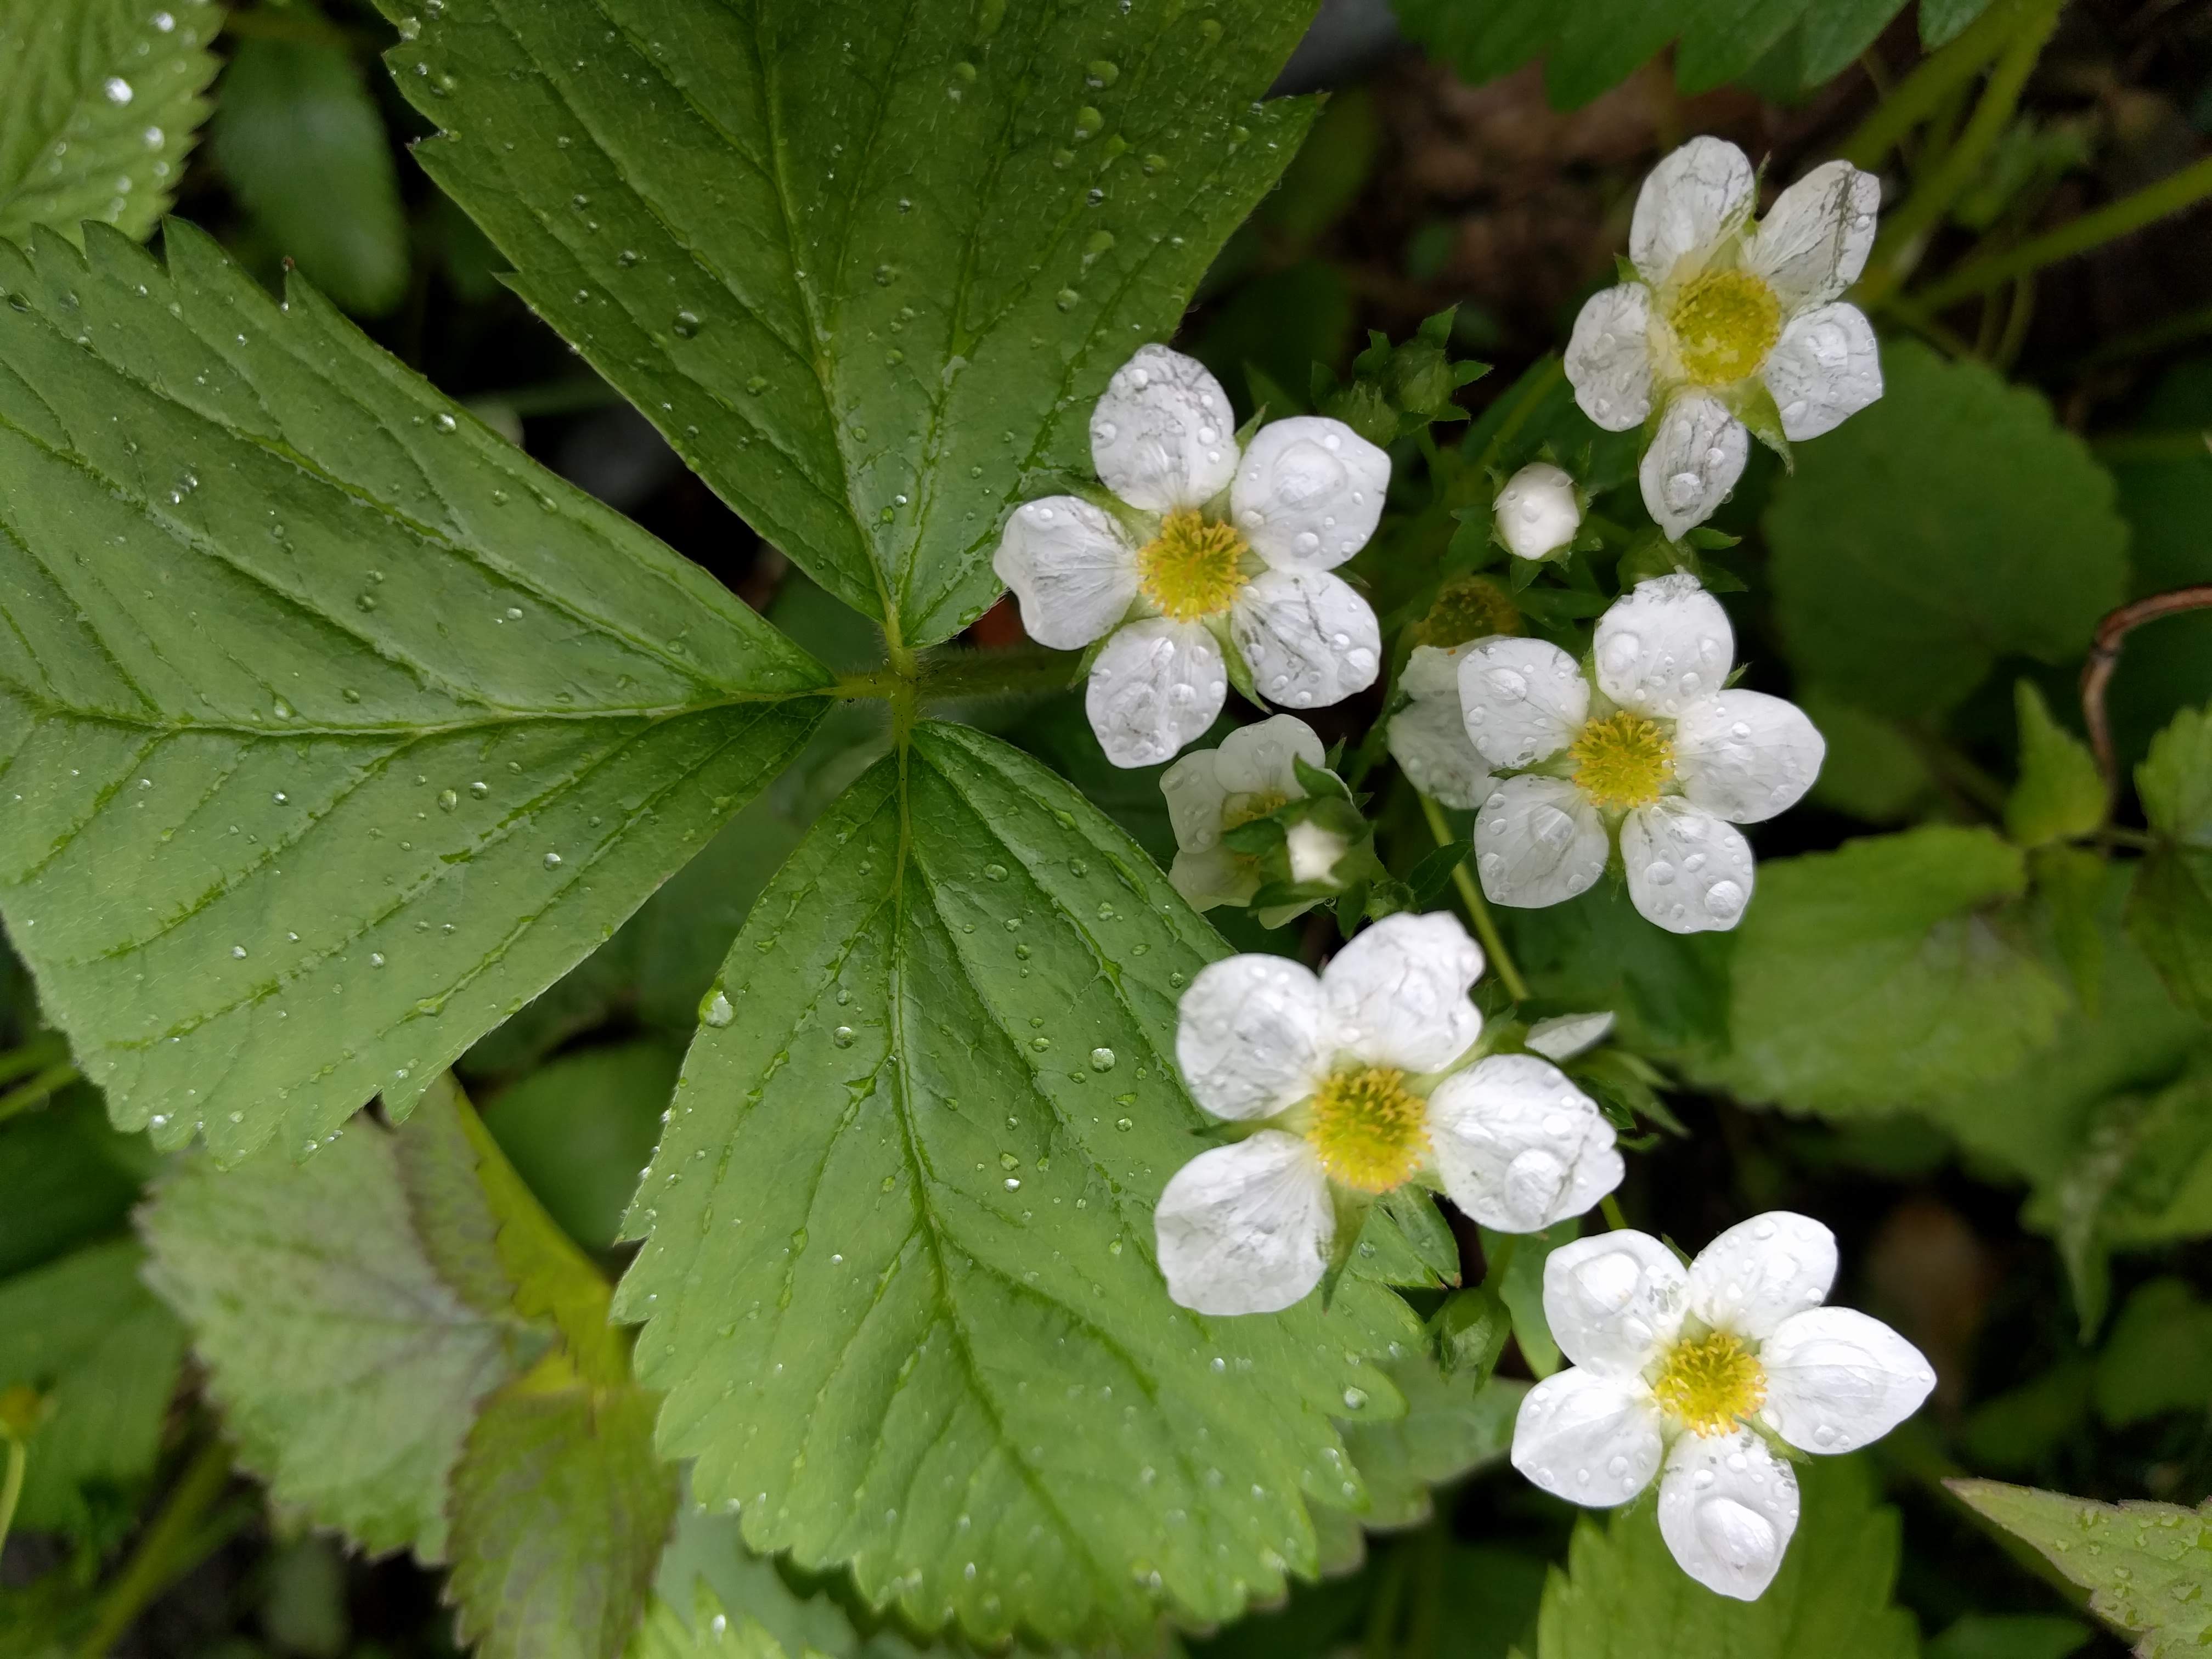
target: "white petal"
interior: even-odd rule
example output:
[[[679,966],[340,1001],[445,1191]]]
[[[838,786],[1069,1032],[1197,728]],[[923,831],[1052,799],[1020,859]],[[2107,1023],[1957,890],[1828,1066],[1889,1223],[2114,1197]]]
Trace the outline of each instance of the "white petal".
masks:
[[[1216,378],[1198,361],[1156,343],[1142,347],[1112,378],[1093,411],[1091,431],[1094,466],[1103,484],[1117,496],[1136,507],[1155,512],[1200,506],[1230,484],[1238,461],[1231,408]]]
[[[1195,1103],[1218,1118],[1239,1120],[1269,1117],[1309,1096],[1326,1069],[1323,1001],[1320,980],[1300,963],[1271,955],[1249,954],[1228,957],[1202,969],[1181,999],[1176,1046],[1177,1064]]]
[[[1663,799],[1651,806],[1632,811],[1621,823],[1620,842],[1631,899],[1638,912],[1655,925],[1678,933],[1728,930],[1741,920],[1755,885],[1754,861],[1748,842],[1735,827],[1679,799]]]
[[[1777,1573],[1797,1524],[1801,1502],[1795,1473],[1748,1430],[1709,1438],[1686,1433],[1677,1442],[1660,1478],[1658,1518],[1662,1535],[1679,1565],[1692,1578],[1718,1594],[1742,1601],[1756,1601]]]
[[[1218,846],[1203,850],[1185,849],[1178,852],[1169,872],[1169,882],[1194,909],[1206,910],[1223,904],[1246,905],[1260,886],[1258,870],[1253,861],[1240,860]]]
[[[1537,775],[1504,780],[1480,809],[1474,833],[1477,871],[1485,895],[1492,902],[1518,908],[1539,908],[1561,902],[1588,890],[1603,872],[1609,848],[1605,828],[1595,809],[1571,782]]]
[[[1372,535],[1382,510],[1391,471],[1389,455],[1340,421],[1318,416],[1295,416],[1264,425],[1251,440],[1232,483],[1231,519],[1265,562],[1277,568],[1302,571],[1330,570],[1356,553]]]
[[[1639,425],[1650,414],[1652,400],[1652,369],[1649,336],[1651,317],[1651,290],[1638,282],[1603,289],[1586,301],[1577,319],[1563,362],[1579,407],[1596,425],[1607,431],[1624,431]]]
[[[1838,301],[1799,315],[1788,324],[1760,373],[1779,412],[1784,435],[1794,443],[1820,436],[1880,398],[1884,389],[1879,346],[1870,323],[1856,307]]]
[[[1230,629],[1261,696],[1275,703],[1302,708],[1334,704],[1371,685],[1377,673],[1381,647],[1378,623],[1366,600],[1341,579],[1326,571],[1306,574],[1270,569],[1259,574],[1238,593],[1231,611]]]
[[[1523,1398],[1516,1417],[1510,1453],[1513,1466],[1535,1486],[1568,1501],[1590,1507],[1607,1507],[1624,1503],[1645,1489],[1660,1467],[1663,1453],[1657,1411],[1640,1385],[1626,1385],[1571,1367],[1537,1382]]]
[[[1821,1223],[1793,1212],[1768,1212],[1731,1227],[1713,1239],[1692,1263],[1689,1275],[1690,1310],[1709,1325],[1747,1339],[1763,1340],[1790,1316],[1820,1304],[1830,1290],[1838,1267],[1834,1236]]]
[[[1225,702],[1226,675],[1219,644],[1202,626],[1157,617],[1127,626],[1114,634],[1093,663],[1085,693],[1085,713],[1109,758],[1117,766],[1135,768],[1163,763],[1208,729]]]
[[[1524,1039],[1525,1045],[1534,1052],[1561,1063],[1602,1042],[1613,1031],[1617,1017],[1610,1011],[1565,1014],[1540,1019],[1531,1025]]]
[[[1509,1232],[1535,1232],[1588,1211],[1620,1184],[1625,1170],[1613,1129],[1594,1103],[1555,1067],[1531,1054],[1492,1055],[1446,1079],[1430,1097],[1427,1122],[1444,1192],[1459,1208],[1486,1226]]]
[[[1459,698],[1458,665],[1480,641],[1471,641],[1447,647],[1419,645],[1413,648],[1401,672],[1398,684],[1409,698],[1416,700],[1447,700],[1456,709]]]
[[[1500,767],[1521,767],[1556,753],[1571,743],[1588,715],[1590,688],[1575,659],[1560,647],[1539,640],[1500,635],[1476,642],[1459,662],[1459,697],[1469,739],[1487,761]]]
[[[1470,811],[1480,806],[1496,786],[1490,769],[1468,738],[1455,683],[1448,697],[1416,698],[1391,717],[1386,735],[1391,754],[1416,789],[1445,805]]]
[[[1717,510],[1741,475],[1748,457],[1749,432],[1718,399],[1702,392],[1683,392],[1673,397],[1638,466],[1642,496],[1648,511],[1668,538],[1677,540]]]
[[[1619,1229],[1571,1241],[1551,1253],[1544,1261],[1543,1298],[1547,1323],[1563,1352],[1592,1374],[1626,1379],[1638,1376],[1659,1348],[1674,1341],[1682,1322],[1687,1296],[1687,1271],[1662,1242],[1638,1231]]]
[[[1595,632],[1594,653],[1597,684],[1613,701],[1648,716],[1674,719],[1687,703],[1720,690],[1732,666],[1734,641],[1731,624],[1722,605],[1690,575],[1680,574],[1644,580],[1613,604],[1600,619]]]
[[[1224,810],[1229,791],[1220,778],[1221,749],[1195,750],[1177,759],[1161,775],[1161,789],[1178,848],[1187,852],[1206,852],[1217,847],[1222,834]]]
[[[1291,715],[1279,714],[1234,731],[1217,750],[1219,782],[1229,794],[1261,793],[1279,793],[1293,799],[1303,798],[1305,792],[1297,777],[1294,762],[1301,758],[1314,769],[1325,766],[1327,751],[1318,735],[1304,721]]]
[[[1311,1147],[1297,1137],[1269,1129],[1243,1141],[1204,1152],[1172,1176],[1161,1196],[1155,1216],[1158,1262],[1173,1300],[1203,1315],[1273,1313],[1301,1301],[1318,1284],[1325,1269],[1334,1229],[1334,1213],[1325,1175]]]
[[[1773,288],[1788,312],[1824,305],[1839,295],[1858,278],[1874,243],[1881,192],[1879,179],[1841,160],[1820,165],[1781,193],[1748,243],[1745,264]]]
[[[1017,595],[1024,630],[1040,643],[1059,649],[1079,648],[1098,638],[1121,619],[1137,594],[1137,555],[1110,516],[1090,502],[1064,495],[1024,503],[1010,516],[994,559],[994,571]]]
[[[1291,882],[1299,884],[1328,881],[1350,846],[1345,837],[1310,820],[1291,824],[1285,833],[1285,848]]]
[[[1522,559],[1540,560],[1568,550],[1580,532],[1582,508],[1574,480],[1564,469],[1547,462],[1535,462],[1520,468],[1500,490],[1493,503],[1493,521],[1498,534],[1510,552]]]
[[[1821,1307],[1794,1315],[1782,1322],[1765,1343],[1759,1358],[1767,1375],[1767,1394],[1762,1417],[1790,1443],[1815,1453],[1847,1453],[1877,1440],[1918,1409],[1936,1383],[1935,1373],[1922,1352],[1887,1325],[1854,1310]]]
[[[1423,915],[1401,913],[1382,919],[1355,936],[1328,963],[1321,978],[1336,1048],[1362,1060],[1419,1073],[1439,1068],[1469,1048],[1480,1034],[1482,1018],[1467,994],[1484,967],[1483,953],[1455,916],[1439,912]]]
[[[1734,823],[1756,823],[1771,817],[1799,800],[1816,779],[1825,754],[1825,739],[1806,715],[1788,701],[1755,691],[1732,690],[1690,703],[1681,711],[1674,737],[1676,775],[1686,799],[1692,805]]]
[[[1639,271],[1654,285],[1664,283],[1685,258],[1700,256],[1746,220],[1753,204],[1754,175],[1749,161],[1737,146],[1711,137],[1695,137],[1662,160],[1643,183],[1632,218],[1630,239],[1631,258]]]

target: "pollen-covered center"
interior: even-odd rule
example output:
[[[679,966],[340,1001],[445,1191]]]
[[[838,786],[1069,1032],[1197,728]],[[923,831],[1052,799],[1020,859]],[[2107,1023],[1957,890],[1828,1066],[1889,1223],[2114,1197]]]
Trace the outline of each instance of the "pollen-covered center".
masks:
[[[1589,801],[1601,811],[1623,811],[1656,802],[1674,772],[1674,748],[1669,732],[1658,722],[1627,709],[1586,723],[1568,750],[1575,784]]]
[[[1248,546],[1242,534],[1228,523],[1207,520],[1196,510],[1185,508],[1166,514],[1155,538],[1138,552],[1139,582],[1144,596],[1167,616],[1179,622],[1194,622],[1224,610],[1250,578],[1243,565]]]
[[[1727,1433],[1760,1408],[1767,1395],[1767,1376],[1757,1357],[1735,1335],[1715,1330],[1674,1344],[1652,1382],[1653,1397],[1690,1431],[1702,1437]]]
[[[1445,586],[1419,626],[1419,642],[1445,649],[1468,641],[1492,635],[1519,635],[1524,631],[1521,612],[1502,585],[1482,576],[1462,578]]]
[[[1757,372],[1780,336],[1783,313],[1778,297],[1763,279],[1739,268],[1706,271],[1687,283],[1673,301],[1668,316],[1684,374],[1695,384],[1710,386],[1731,385]]]
[[[1407,1090],[1405,1073],[1391,1066],[1343,1068],[1330,1075],[1313,1098],[1308,1138],[1329,1177],[1345,1186],[1376,1195],[1395,1189],[1415,1173],[1430,1151],[1424,1101]]]
[[[1289,796],[1277,791],[1257,791],[1229,795],[1223,808],[1223,830],[1235,829],[1265,817],[1288,804]]]

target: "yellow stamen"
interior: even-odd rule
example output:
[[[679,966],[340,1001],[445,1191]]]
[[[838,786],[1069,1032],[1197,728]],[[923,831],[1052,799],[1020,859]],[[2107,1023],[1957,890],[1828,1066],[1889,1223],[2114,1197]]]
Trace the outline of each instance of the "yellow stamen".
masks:
[[[1395,1067],[1374,1066],[1340,1070],[1328,1078],[1314,1097],[1307,1136],[1331,1180],[1359,1191],[1378,1194],[1394,1190],[1413,1175],[1431,1151],[1425,1127],[1425,1103],[1405,1088],[1406,1073]]]
[[[1491,635],[1520,635],[1524,630],[1521,613],[1502,585],[1486,578],[1473,575],[1447,584],[1417,629],[1417,642],[1443,649]]]
[[[1267,817],[1288,804],[1289,798],[1281,793],[1265,791],[1230,795],[1225,801],[1223,812],[1223,830],[1234,829]]]
[[[1179,509],[1164,515],[1157,537],[1138,553],[1139,586],[1144,596],[1167,616],[1179,622],[1194,622],[1224,611],[1251,577],[1243,566],[1248,546],[1243,536],[1230,524],[1207,520],[1194,509]]]
[[[1657,722],[1626,709],[1587,723],[1566,751],[1574,768],[1573,781],[1587,799],[1602,811],[1623,811],[1656,802],[1674,772],[1674,750],[1669,732]]]
[[[1772,289],[1760,277],[1741,269],[1708,270],[1688,282],[1671,302],[1668,317],[1684,374],[1694,384],[1711,387],[1731,385],[1757,372],[1778,339],[1782,323],[1782,307]]]
[[[1735,1334],[1715,1331],[1674,1344],[1652,1384],[1653,1397],[1692,1431],[1704,1437],[1728,1432],[1761,1407],[1767,1393],[1767,1376],[1755,1355]]]

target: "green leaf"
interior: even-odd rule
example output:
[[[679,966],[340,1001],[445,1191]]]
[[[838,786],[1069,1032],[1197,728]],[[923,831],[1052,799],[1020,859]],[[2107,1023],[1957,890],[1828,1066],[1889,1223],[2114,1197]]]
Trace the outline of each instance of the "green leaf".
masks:
[[[2154,740],[2143,763],[2137,769],[2136,781],[2147,818],[2154,831],[2190,846],[2212,848],[2212,708],[2183,710]]]
[[[352,57],[340,46],[310,41],[253,36],[238,43],[222,82],[211,138],[214,157],[277,253],[288,258],[339,306],[359,315],[382,315],[404,297],[410,273],[408,230],[385,123]]]
[[[808,1594],[788,1581],[775,1560],[752,1554],[743,1544],[739,1521],[731,1514],[710,1512],[687,1503],[682,1506],[672,1536],[660,1558],[654,1586],[657,1606],[670,1611],[710,1602],[715,1610],[738,1609],[731,1624],[757,1623],[789,1655],[813,1650],[842,1659],[907,1659],[913,1650],[885,1632],[871,1639],[862,1637],[841,1602],[830,1594]]]
[[[1430,1488],[1453,1481],[1505,1456],[1526,1383],[1507,1379],[1446,1378],[1425,1347],[1384,1367],[1406,1399],[1406,1415],[1389,1422],[1346,1425],[1344,1442],[1368,1490],[1370,1505],[1361,1523],[1373,1531],[1413,1527],[1428,1521],[1433,1510]]]
[[[141,240],[153,230],[170,200],[209,104],[201,95],[217,69],[208,46],[224,23],[224,8],[208,0],[178,0],[169,10],[141,0],[0,0],[0,64],[7,66],[0,107],[0,238],[22,241],[34,225],[51,227],[76,242],[81,221],[98,221]]]
[[[94,1091],[79,1089],[68,1091],[45,1110],[21,1115],[0,1130],[0,1193],[8,1196],[0,1211],[0,1275],[13,1274],[50,1261],[102,1236],[121,1231],[155,1161],[143,1138],[125,1136],[111,1129]]]
[[[1805,9],[1801,41],[1801,70],[1805,85],[1814,88],[1851,66],[1875,42],[1886,25],[1903,9],[1909,0],[1825,0]]]
[[[1894,1510],[1875,1505],[1869,1473],[1857,1462],[1821,1457],[1797,1469],[1802,1496],[1801,1521],[1776,1579],[1757,1601],[1745,1602],[1722,1596],[1690,1580],[1669,1554],[1657,1527],[1656,1503],[1638,1502],[1602,1521],[1587,1515],[1576,1527],[1565,1572],[1554,1571],[1545,1592],[1538,1627],[1537,1659],[1912,1659],[1919,1648],[1912,1615],[1889,1601],[1899,1559],[1899,1521]]]
[[[1903,823],[1917,816],[1936,793],[1936,783],[1922,749],[1899,725],[1811,688],[1799,688],[1795,699],[1820,732],[1827,747],[1810,794],[1812,802],[1885,827]]]
[[[1762,863],[1758,895],[1735,939],[1728,1052],[1704,1066],[1705,1073],[1746,1100],[1843,1116],[1881,1114],[2005,1074],[2051,1039],[2068,1000],[2063,987],[2021,935],[2021,918],[2005,907],[2026,890],[2022,854],[1987,830],[1934,826],[1849,842],[1835,852]]]
[[[1933,52],[1955,38],[1988,7],[1991,0],[1921,0],[1918,21],[1921,41],[1923,50]]]
[[[489,1401],[472,1427],[453,1475],[452,1573],[446,1596],[458,1608],[458,1634],[483,1659],[616,1659],[639,1624],[662,1546],[676,1514],[677,1482],[653,1453],[653,1399],[634,1387],[593,1389],[556,1354]]]
[[[428,1106],[396,1135],[365,1117],[297,1168],[273,1149],[227,1173],[193,1156],[163,1180],[143,1220],[155,1288],[186,1322],[243,1465],[269,1484],[275,1503],[319,1526],[340,1528],[371,1553],[410,1547],[427,1563],[446,1554],[447,1482],[482,1397],[517,1374],[542,1342],[506,1308],[489,1213],[465,1182],[456,1188],[432,1138],[447,1115]],[[418,1225],[441,1241],[438,1261],[418,1234]],[[403,1144],[422,1153],[403,1174]]]
[[[151,1127],[166,1147],[202,1131],[220,1158],[239,1158],[282,1129],[295,1151],[325,1135],[375,1091],[400,1115],[457,1054],[597,945],[801,745],[823,712],[823,672],[708,576],[540,467],[375,348],[303,284],[282,309],[196,231],[170,226],[167,270],[109,231],[93,233],[88,257],[46,235],[27,256],[0,246],[0,754],[15,825],[0,860],[0,907],[55,1018],[123,1128]]]
[[[2001,1527],[2034,1547],[2068,1579],[2091,1592],[2090,1607],[2100,1617],[2142,1637],[2135,1652],[2143,1659],[2172,1659],[2201,1650],[2212,1632],[2212,1601],[2202,1591],[2212,1575],[2212,1524],[2204,1511],[2143,1501],[2109,1504],[2052,1492],[1987,1481],[1962,1480],[1948,1483],[1958,1497]]]
[[[105,1487],[135,1487],[152,1473],[185,1346],[185,1332],[138,1280],[145,1254],[135,1242],[125,1240],[95,1245],[0,1283],[0,1390],[27,1385],[42,1396],[41,1419],[27,1443],[26,1475],[16,1519],[24,1528],[85,1532],[92,1518],[88,1504]]]
[[[722,972],[730,1020],[702,1028],[685,1066],[671,1122],[625,1228],[648,1239],[617,1294],[618,1314],[647,1320],[637,1348],[641,1380],[668,1393],[659,1437],[665,1455],[691,1459],[701,1502],[740,1501],[746,1542],[812,1570],[849,1561],[860,1594],[930,1630],[955,1619],[972,1636],[1148,1639],[1158,1613],[1225,1620],[1318,1563],[1304,1497],[1356,1508],[1364,1498],[1328,1417],[1395,1415],[1398,1392],[1364,1357],[1418,1339],[1404,1304],[1360,1274],[1348,1275],[1326,1315],[1316,1297],[1279,1316],[1206,1319],[1170,1304],[1153,1261],[1152,1202],[1172,1171],[1203,1148],[1171,1059],[1177,993],[1222,946],[1127,837],[1059,779],[1008,746],[966,728],[927,723],[828,811],[757,904]]]
[[[2103,823],[2107,810],[2107,791],[2088,745],[2057,724],[2033,682],[2024,678],[2015,683],[2015,703],[2020,748],[2020,775],[2004,808],[2007,834],[2016,842],[2031,848],[2089,836]]]
[[[2201,1414],[2212,1408],[2212,1305],[2198,1300],[2186,1280],[2163,1277],[2139,1286],[2124,1305],[2097,1358],[2094,1394],[2100,1415],[2110,1426],[2123,1427],[2169,1413],[2182,1412]]]
[[[1777,481],[1765,520],[1780,621],[1796,668],[1825,689],[1878,714],[1918,720],[1955,706],[1984,679],[1999,656],[2019,654],[2059,665],[2081,654],[2100,617],[2122,600],[2126,578],[2126,526],[2113,511],[2113,483],[2076,437],[2057,425],[2045,400],[1974,362],[1948,362],[1917,343],[1886,346],[1884,398],[1818,442],[1803,445],[1795,472]]]
[[[2129,917],[2130,928],[2179,1001],[2212,1018],[2212,708],[2182,711],[2154,739],[2136,776],[2146,817],[2161,841],[2142,866]]]
[[[427,17],[410,0],[381,0],[412,33],[389,57],[401,88],[442,131],[415,153],[518,266],[514,287],[656,423],[685,459],[757,530],[847,603],[885,620],[909,647],[950,637],[1000,594],[990,560],[1005,508],[1088,468],[1088,422],[1093,400],[1136,344],[1169,336],[1213,254],[1288,164],[1317,106],[1303,99],[1255,106],[1311,17],[1312,0],[1229,0],[1203,10],[1171,0],[1109,6],[815,3],[808,0],[612,0],[585,9],[453,0]]]
[[[582,1050],[556,1059],[498,1096],[484,1114],[487,1127],[523,1181],[570,1238],[592,1249],[611,1245],[641,1170],[651,1156],[681,1062],[680,1054],[662,1042],[641,1040]]]
[[[2080,1620],[2050,1615],[1969,1613],[1958,1618],[1922,1650],[1925,1659],[2067,1659],[2094,1639],[2093,1629]]]
[[[749,1617],[731,1620],[720,1599],[703,1587],[698,1590],[689,1622],[669,1602],[656,1597],[628,1651],[629,1659],[787,1659],[787,1651],[762,1624]]]

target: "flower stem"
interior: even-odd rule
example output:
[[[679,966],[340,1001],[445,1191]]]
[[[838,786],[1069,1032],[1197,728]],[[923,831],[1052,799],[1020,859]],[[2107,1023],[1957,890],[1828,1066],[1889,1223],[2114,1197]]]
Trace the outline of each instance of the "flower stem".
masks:
[[[1843,148],[1841,155],[1859,167],[1874,170],[1911,130],[1937,114],[1947,100],[2002,51],[2013,30],[2024,0],[1999,0],[1950,43],[1923,61],[1909,76],[1885,94]]]
[[[74,1064],[65,1059],[31,1077],[28,1080],[0,1094],[0,1122],[45,1103],[51,1096],[80,1079],[81,1074]]]
[[[197,1535],[204,1513],[221,1496],[230,1480],[230,1453],[219,1439],[211,1439],[192,1459],[177,1481],[159,1515],[143,1534],[127,1564],[102,1595],[94,1626],[76,1650],[76,1659],[102,1659],[146,1607],[205,1553]]]
[[[0,1547],[3,1547],[9,1532],[25,1477],[27,1455],[23,1442],[11,1434],[6,1434],[6,1466],[4,1478],[0,1478]]]
[[[1626,1230],[1629,1227],[1626,1218],[1614,1194],[1608,1193],[1601,1199],[1601,1209],[1610,1229],[1616,1230]]]
[[[1453,879],[1488,957],[1516,1003],[1528,1000],[1530,993],[1510,956],[1480,891],[1462,861],[1453,868]],[[1423,793],[1419,796],[1425,817],[1439,848],[1451,845],[1455,838],[1440,805]]]
[[[2125,235],[2212,195],[2212,158],[2207,158],[2104,207],[2007,251],[1972,259],[1913,296],[1925,310],[1938,311],[1966,298]]]
[[[2126,635],[2136,628],[2165,617],[2212,607],[2212,584],[2199,584],[2142,598],[2111,611],[2099,624],[2081,674],[2081,695],[2085,722],[2096,763],[2110,798],[2118,793],[2120,779],[2106,705],[2106,689],[2117,667]]]

